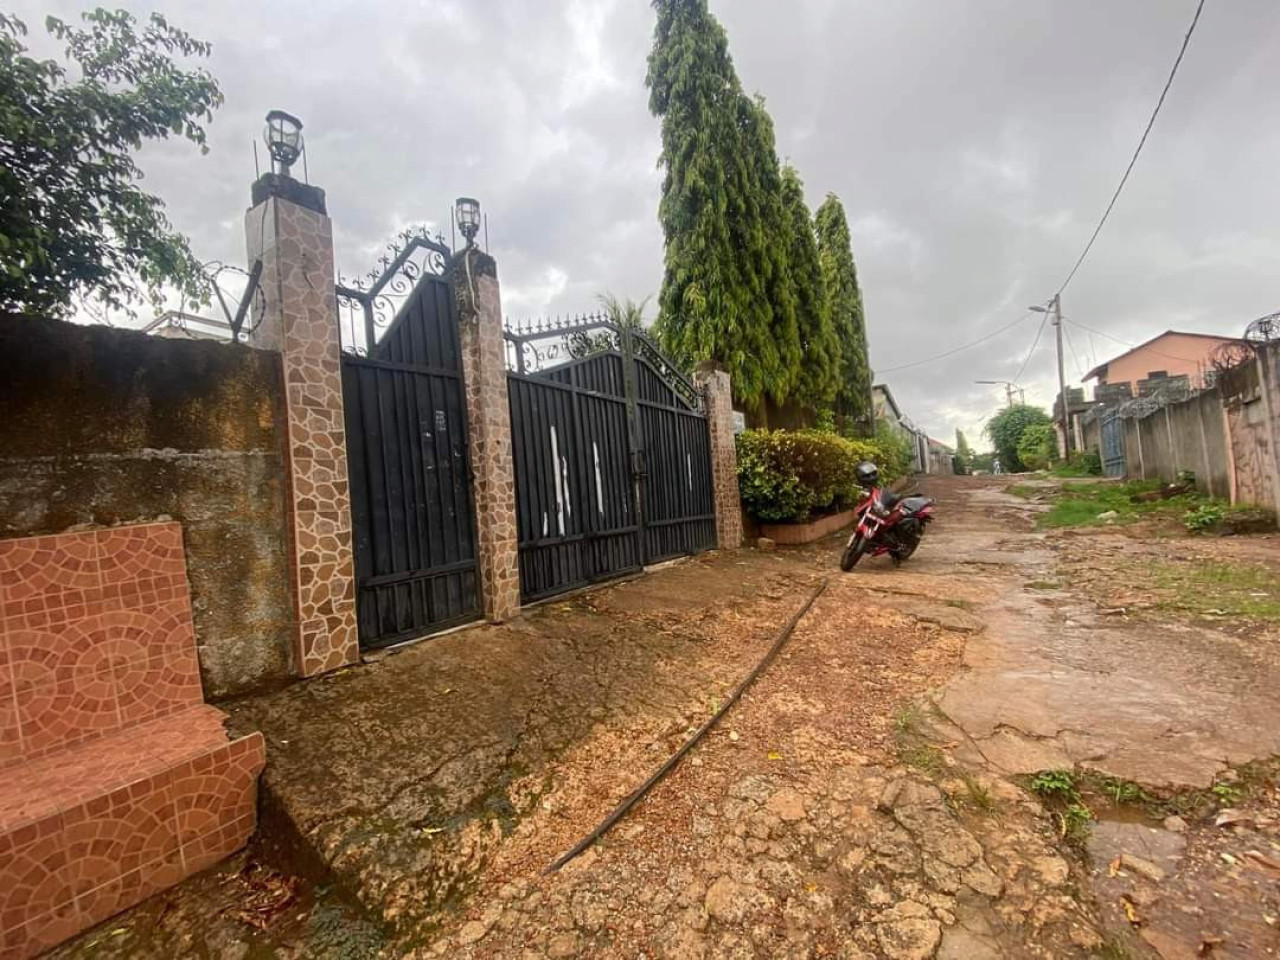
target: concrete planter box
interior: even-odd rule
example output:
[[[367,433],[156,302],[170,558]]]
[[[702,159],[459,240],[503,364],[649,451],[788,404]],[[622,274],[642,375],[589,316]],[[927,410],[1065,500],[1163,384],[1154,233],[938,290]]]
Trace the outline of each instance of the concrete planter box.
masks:
[[[780,545],[799,545],[816,541],[851,524],[855,516],[855,510],[848,510],[827,516],[803,524],[780,524],[764,523],[760,525],[760,535],[770,539]]]

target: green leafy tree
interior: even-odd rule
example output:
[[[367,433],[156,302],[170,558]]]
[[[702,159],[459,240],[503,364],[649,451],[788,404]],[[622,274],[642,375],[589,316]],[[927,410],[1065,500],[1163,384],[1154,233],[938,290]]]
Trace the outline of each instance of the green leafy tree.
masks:
[[[798,333],[802,359],[795,394],[802,402],[816,411],[820,418],[831,415],[832,406],[839,383],[840,347],[832,319],[811,215],[805,202],[802,182],[796,170],[788,164],[782,170],[782,198],[787,212],[788,224],[790,273],[795,292]]]
[[[1053,427],[1047,423],[1035,423],[1027,426],[1020,435],[1017,446],[1018,458],[1026,468],[1033,470],[1042,470],[1049,466],[1056,451],[1056,434]]]
[[[869,362],[865,319],[846,215],[840,200],[831,192],[817,211],[815,218],[819,255],[835,331],[840,347],[840,377],[836,400],[837,412],[852,420],[864,434],[872,431],[872,374]]]
[[[628,298],[620,299],[611,293],[604,293],[597,296],[597,300],[603,308],[604,318],[623,329],[644,330],[644,311],[649,301],[648,297],[638,302]],[[618,346],[618,336],[610,330],[596,333],[579,332],[569,335],[567,347],[570,356],[576,359],[611,350]]]
[[[705,0],[654,0],[657,19],[647,78],[651,112],[662,121],[660,166],[664,173],[659,213],[665,240],[664,272],[656,330],[666,350],[686,366],[712,360],[730,372],[738,399],[750,404],[759,403],[767,392],[778,398],[791,388],[798,361],[798,338],[787,330],[794,325],[794,296],[788,308],[786,272],[777,240],[782,222],[780,195],[764,196],[777,165],[772,126],[761,105],[744,94],[729,54],[724,30],[710,13]]]
[[[99,9],[83,14],[83,29],[49,16],[45,27],[65,48],[72,71],[53,61],[28,57],[23,41],[27,26],[13,16],[0,13],[0,309],[56,315],[68,313],[77,300],[128,311],[147,294],[158,304],[167,286],[198,302],[206,299],[207,284],[185,238],[173,229],[160,199],[138,188],[142,173],[134,158],[144,141],[183,137],[207,152],[205,125],[223,100],[217,83],[205,70],[183,70],[173,58],[208,56],[211,45],[191,37],[154,13],[142,28],[129,13]]]
[[[766,393],[777,403],[784,403],[795,395],[805,360],[799,326],[796,284],[790,260],[789,219],[783,192],[782,169],[778,158],[773,124],[762,97],[750,98],[744,95],[739,98],[740,128],[743,138],[741,149],[741,180],[737,196],[742,200],[742,214],[732,219],[737,235],[736,241],[750,276],[761,281],[769,308],[771,336],[778,353],[778,368],[765,386]]]
[[[960,472],[968,474],[973,466],[974,454],[962,430],[956,429],[956,451],[955,456]]]
[[[1028,405],[1020,404],[1004,408],[987,422],[983,431],[992,441],[996,455],[1004,469],[1009,472],[1017,472],[1027,469],[1018,454],[1019,441],[1027,428],[1034,425],[1046,425],[1052,427],[1052,421],[1044,410]]]
[[[995,456],[994,452],[976,452],[971,456],[970,467],[970,471],[981,471],[987,473],[993,472]]]
[[[912,443],[903,432],[892,426],[885,420],[879,420],[875,422],[874,433],[875,444],[880,452],[880,460],[878,466],[882,475],[889,478],[905,476],[910,473],[913,461]]]

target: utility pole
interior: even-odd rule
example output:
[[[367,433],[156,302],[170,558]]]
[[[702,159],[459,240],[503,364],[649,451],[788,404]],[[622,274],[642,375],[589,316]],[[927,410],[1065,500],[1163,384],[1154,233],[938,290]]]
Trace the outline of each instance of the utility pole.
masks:
[[[1065,383],[1063,345],[1062,320],[1060,305],[1060,296],[1055,294],[1051,305],[1053,310],[1054,322],[1056,333],[1057,369],[1060,392],[1061,416],[1061,425],[1063,441],[1063,460],[1069,459],[1071,445],[1070,440],[1069,413],[1069,406]]]
[[[1047,306],[1032,305],[1029,309],[1035,312],[1050,314],[1055,328],[1057,369],[1059,388],[1059,401],[1061,406],[1060,425],[1062,432],[1062,452],[1064,460],[1070,455],[1070,441],[1068,403],[1065,382],[1062,326],[1062,318],[1060,306],[1060,296],[1056,293]]]
[[[1013,395],[1013,391],[1016,385],[1010,381],[998,380],[979,380],[974,382],[978,384],[991,385],[1001,385],[1005,388],[1007,404],[1010,408],[1014,406]],[[1025,403],[1025,392],[1019,387],[1019,391],[1023,398],[1023,403]]]

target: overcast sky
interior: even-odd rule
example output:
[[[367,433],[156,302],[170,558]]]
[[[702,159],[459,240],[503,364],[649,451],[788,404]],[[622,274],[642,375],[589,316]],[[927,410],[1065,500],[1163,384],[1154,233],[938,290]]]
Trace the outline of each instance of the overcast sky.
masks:
[[[712,0],[744,86],[765,96],[776,125],[779,153],[799,167],[812,206],[833,190],[847,206],[867,313],[873,366],[911,417],[946,442],[960,426],[974,440],[1004,394],[970,381],[1014,377],[1037,331],[1034,319],[951,360],[893,371],[1003,326],[1057,289],[1093,229],[1145,125],[1196,6],[1193,0]],[[172,21],[215,44],[209,66],[225,90],[206,158],[176,143],[145,151],[147,179],[202,257],[244,262],[243,216],[254,171],[252,147],[268,108],[287,108],[305,121],[310,179],[327,190],[340,270],[361,273],[396,229],[425,222],[442,227],[454,196],[474,194],[487,213],[507,313],[518,317],[588,310],[601,290],[637,298],[657,294],[663,247],[658,222],[658,123],[648,114],[644,79],[654,14],[642,0],[434,0],[378,2],[171,0],[161,8]],[[1095,249],[1062,299],[1068,317],[1134,343],[1168,328],[1239,334],[1250,319],[1280,308],[1280,14],[1275,0],[1208,0],[1186,58],[1133,176]],[[1068,381],[1126,347],[1076,328],[1067,360]],[[1045,334],[1024,375],[1029,400],[1048,404],[1056,391],[1051,338]],[[82,4],[19,1],[15,9],[37,33],[44,13],[76,14]]]

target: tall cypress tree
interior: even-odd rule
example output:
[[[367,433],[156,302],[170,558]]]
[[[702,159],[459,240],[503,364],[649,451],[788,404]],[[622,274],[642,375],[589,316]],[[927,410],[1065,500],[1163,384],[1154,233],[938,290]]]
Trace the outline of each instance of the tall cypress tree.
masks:
[[[787,164],[782,171],[782,199],[786,210],[790,273],[795,292],[798,333],[802,359],[795,395],[803,403],[816,411],[831,409],[839,385],[840,347],[833,321],[812,219],[804,197],[803,184],[795,168]]]
[[[873,422],[871,391],[872,372],[869,363],[865,320],[847,219],[840,199],[833,193],[829,193],[815,215],[819,254],[842,359],[840,381],[836,397],[836,411],[854,422],[859,432],[870,435]]]
[[[758,193],[762,177],[760,151],[744,149],[747,141],[758,146],[767,137],[772,148],[772,133],[743,91],[733,66],[723,29],[710,13],[705,0],[654,0],[657,20],[647,79],[652,113],[663,121],[660,165],[664,171],[659,215],[665,237],[665,258],[657,330],[665,348],[687,365],[708,360],[719,362],[731,373],[737,398],[753,405],[791,379],[783,363],[770,294],[777,277],[768,275],[762,251],[767,247],[766,204]]]
[[[780,404],[792,399],[805,361],[797,313],[797,291],[790,261],[788,213],[783,193],[782,170],[777,154],[773,123],[762,97],[739,97],[739,127],[743,140],[739,151],[743,181],[734,196],[743,200],[743,213],[730,219],[738,234],[737,243],[749,275],[758,282],[770,310],[769,322],[772,339],[778,353],[777,368],[765,386],[769,397]]]

